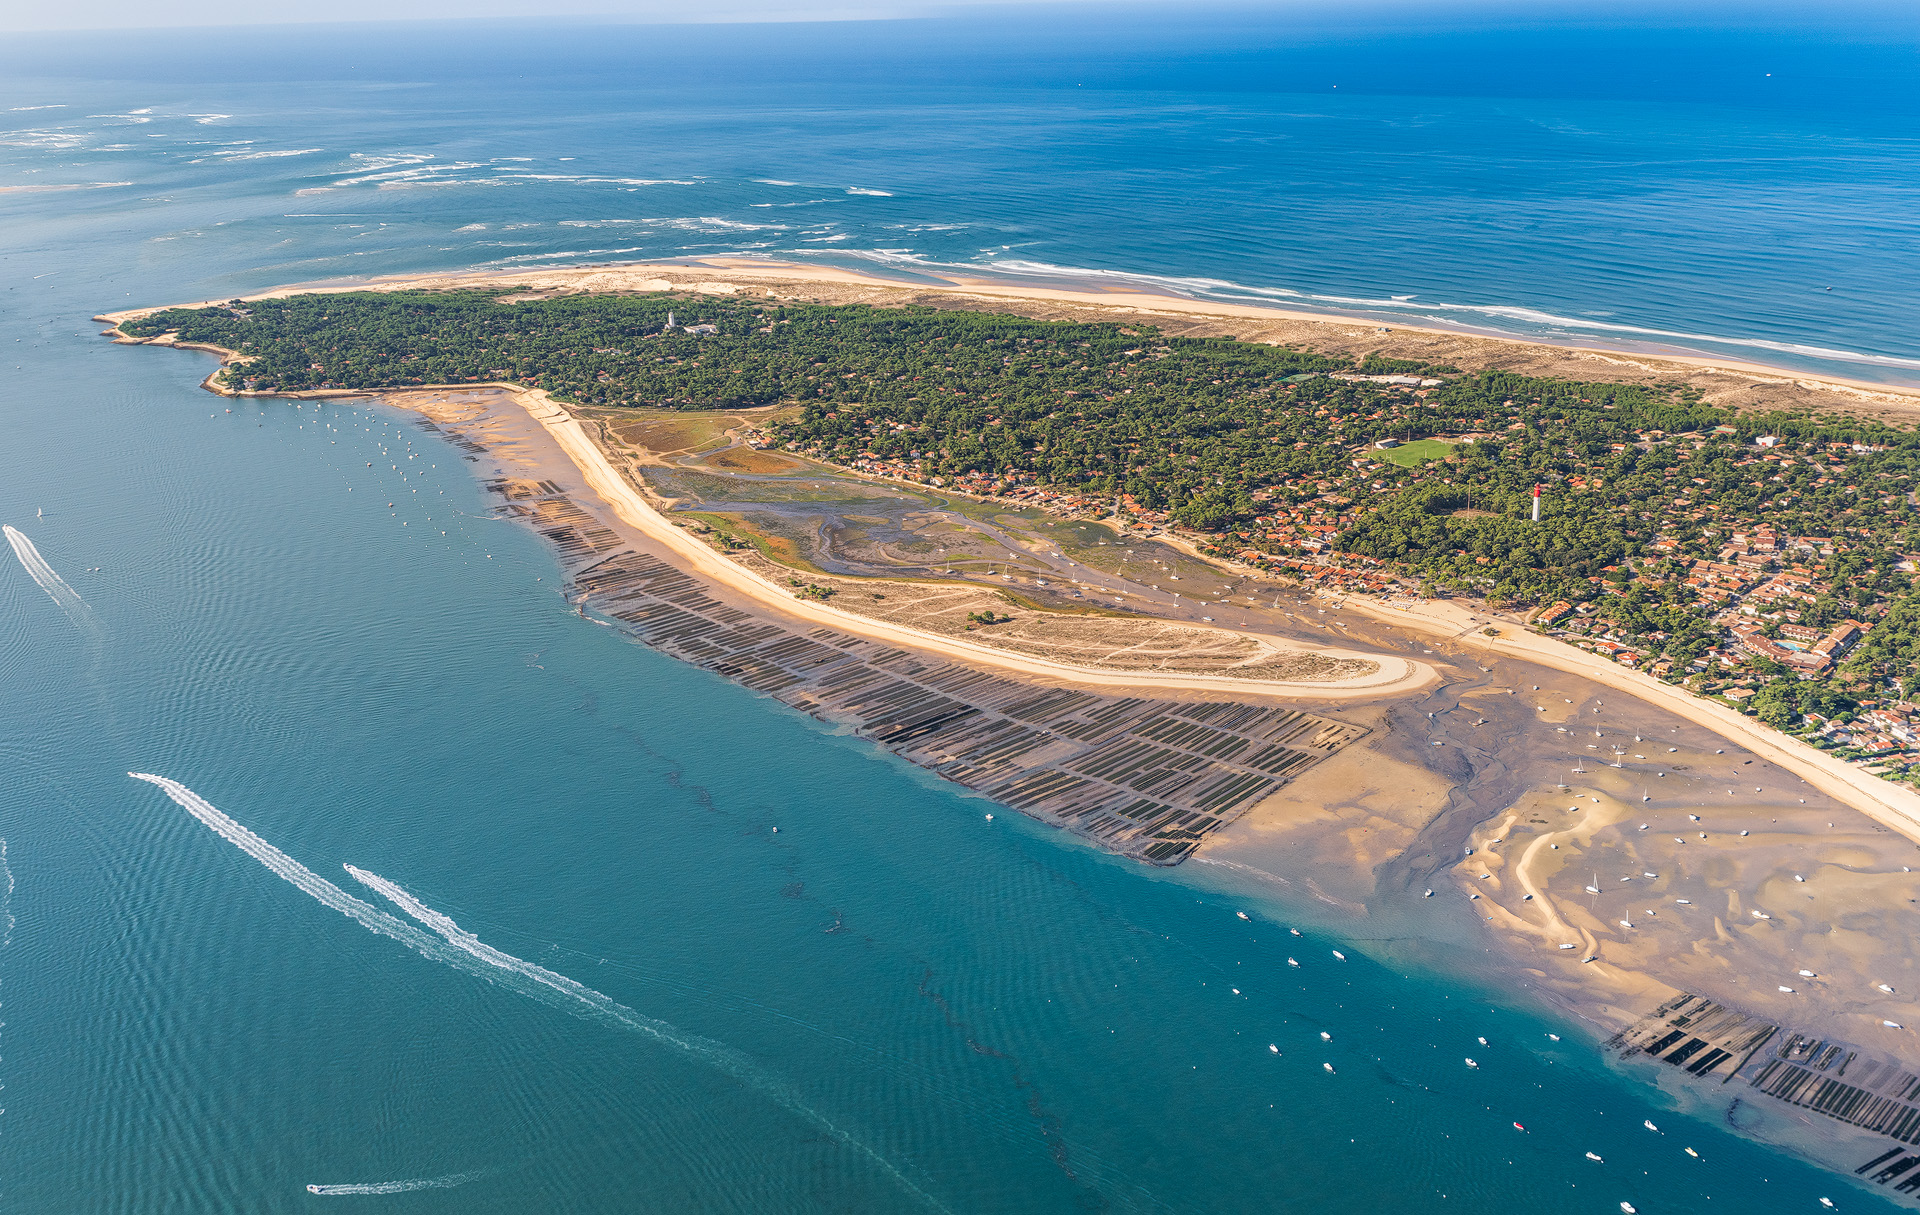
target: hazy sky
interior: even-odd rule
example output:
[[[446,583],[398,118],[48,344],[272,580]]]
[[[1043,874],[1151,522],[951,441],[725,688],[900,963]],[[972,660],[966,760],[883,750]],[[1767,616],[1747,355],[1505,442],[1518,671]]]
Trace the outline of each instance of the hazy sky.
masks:
[[[955,16],[1001,8],[1058,9],[1102,7],[1144,9],[1171,16],[1189,8],[1254,11],[1270,14],[1297,11],[1362,20],[1411,15],[1420,21],[1496,18],[1536,25],[1571,17],[1659,24],[1679,11],[1737,22],[1759,9],[1777,14],[1811,8],[1880,7],[1886,0],[1841,0],[1836,4],[1809,4],[1807,0],[1038,0],[764,0],[275,0],[89,0],[57,4],[41,0],[0,0],[0,32],[415,20],[533,18],[679,23],[763,21],[816,21]]]
[[[147,0],[88,0],[84,3],[51,4],[20,0],[0,0],[0,31],[146,28],[158,26],[210,26],[251,24],[571,16],[661,22],[766,21],[864,19],[945,15],[1019,2],[1015,0],[323,0],[172,0],[160,5]]]
[[[0,33],[47,30],[136,30],[145,28],[396,21],[525,19],[693,23],[875,20],[979,14],[995,9],[1062,10],[1102,8],[1143,10],[1167,18],[1194,11],[1311,15],[1321,21],[1363,24],[1380,21],[1440,24],[1665,26],[1671,24],[1734,28],[1846,17],[1871,26],[1889,19],[1904,27],[1913,24],[1915,0],[316,0],[89,0],[56,4],[45,0],[0,0]]]

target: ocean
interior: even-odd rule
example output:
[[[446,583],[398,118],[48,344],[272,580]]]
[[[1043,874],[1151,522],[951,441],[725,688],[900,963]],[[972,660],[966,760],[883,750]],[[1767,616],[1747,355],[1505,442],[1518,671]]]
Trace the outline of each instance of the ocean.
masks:
[[[457,25],[14,38],[0,44],[0,185],[96,187],[0,194],[0,327],[16,361],[0,393],[0,520],[19,532],[0,567],[0,1200],[32,1213],[402,1210],[423,1212],[1208,1211],[1798,1211],[1896,1208],[1601,1063],[1593,1032],[1486,981],[1472,947],[1381,939],[1204,867],[1152,872],[988,805],[776,703],[650,652],[571,614],[539,539],[491,516],[473,467],[398,411],[363,404],[219,403],[198,389],[207,356],[110,346],[87,318],[102,310],[385,273],[749,252],[914,275],[933,262],[1031,281],[1136,276],[1194,292],[1581,340],[1661,342],[1891,380],[1919,369],[1912,116],[1897,25],[1763,26],[1717,40],[1675,18],[1552,29],[1260,17],[1018,13],[989,20],[766,28]],[[1778,59],[1779,91],[1750,78]]]

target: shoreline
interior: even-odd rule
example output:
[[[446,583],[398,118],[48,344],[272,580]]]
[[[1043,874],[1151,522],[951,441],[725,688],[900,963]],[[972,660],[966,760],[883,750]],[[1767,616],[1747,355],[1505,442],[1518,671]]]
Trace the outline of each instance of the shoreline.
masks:
[[[1285,638],[1250,633],[1280,650],[1370,663],[1372,672],[1325,681],[1239,679],[1193,673],[1116,671],[1076,666],[981,645],[863,616],[797,597],[770,580],[719,553],[656,510],[618,470],[581,421],[542,391],[503,381],[466,384],[408,385],[376,390],[323,390],[307,392],[235,392],[214,382],[218,369],[203,380],[201,387],[220,396],[293,399],[379,398],[394,393],[489,390],[503,392],[551,435],[590,486],[621,519],[675,555],[692,572],[723,585],[780,614],[855,635],[1025,677],[1107,689],[1144,689],[1250,696],[1291,701],[1350,701],[1404,696],[1438,684],[1440,674],[1428,664],[1396,656],[1329,647],[1311,649]],[[212,352],[222,357],[222,368],[239,357],[236,352],[207,344],[120,337],[117,343]]]
[[[1393,323],[1266,305],[1222,303],[1149,290],[1140,284],[1109,291],[1018,285],[963,274],[922,271],[934,282],[911,282],[858,271],[740,256],[723,256],[610,263],[511,272],[479,270],[377,276],[345,284],[290,284],[236,298],[249,301],[305,294],[474,288],[512,285],[582,294],[681,289],[689,285],[660,278],[663,273],[686,275],[717,288],[734,278],[765,284],[847,286],[903,293],[931,294],[980,302],[1061,304],[1130,316],[1232,321],[1279,322],[1312,327],[1350,339],[1384,333],[1490,344],[1516,352],[1539,351],[1575,360],[1595,361],[1652,373],[1696,371],[1738,377],[1762,386],[1786,386],[1908,406],[1920,412],[1920,384],[1907,385],[1810,372],[1748,359],[1718,357],[1704,352],[1667,353],[1589,343],[1563,344],[1522,337],[1426,325]],[[169,308],[218,305],[227,301],[201,301],[101,313],[93,319],[114,324]],[[715,290],[711,294],[735,294],[733,290]]]
[[[569,457],[616,511],[700,572],[787,615],[1033,678],[1062,679],[1097,687],[1129,686],[1327,701],[1388,698],[1407,695],[1438,683],[1439,675],[1426,664],[1379,654],[1324,650],[1328,656],[1366,658],[1386,674],[1390,662],[1405,664],[1389,678],[1343,683],[1273,683],[1202,676],[1118,675],[1029,658],[864,618],[798,598],[723,556],[666,519],[635,490],[578,421],[541,391],[509,382],[398,386],[385,390],[315,390],[303,392],[239,392],[214,384],[215,370],[201,385],[221,396],[299,399],[378,396],[380,392],[492,389],[506,391],[567,448]],[[1557,641],[1527,631],[1511,620],[1496,639],[1477,634],[1466,609],[1447,601],[1400,608],[1355,595],[1342,600],[1375,620],[1406,625],[1436,639],[1467,642],[1491,653],[1533,662],[1627,694],[1670,711],[1738,746],[1747,747],[1885,826],[1920,843],[1920,793],[1872,776],[1727,708]],[[240,298],[262,299],[312,293],[445,288],[488,284],[530,286],[545,277],[570,294],[684,288],[690,285],[656,277],[663,269],[686,275],[688,267],[658,263],[625,263],[532,274],[469,272],[432,276],[385,276],[348,286],[307,288],[295,284]],[[1355,323],[1275,309],[1239,307],[1224,310],[1177,297],[987,288],[942,293],[991,301],[1066,300],[1140,315],[1144,302],[1176,315],[1282,317],[1350,329]],[[787,283],[848,283],[906,291],[925,290],[855,273],[736,258],[702,259],[691,287],[731,295],[739,289],[721,275]],[[120,322],[174,307],[206,306],[215,301],[124,310],[97,315],[118,343],[200,349],[232,362],[238,353],[205,344],[128,337],[117,330]],[[1813,380],[1823,390],[1881,397],[1920,413],[1920,391],[1833,380]],[[1772,377],[1792,375],[1780,369],[1715,361],[1713,367]],[[1520,347],[1535,346],[1515,339],[1475,338]],[[1595,350],[1583,353],[1611,359],[1622,356]],[[1286,649],[1304,648],[1278,638]]]
[[[1652,1005],[1683,994],[1673,975],[1639,957],[1611,958],[1593,968],[1573,967],[1571,976],[1557,976],[1551,972],[1568,968],[1535,955],[1561,936],[1582,941],[1582,952],[1565,957],[1566,964],[1598,951],[1590,918],[1576,915],[1577,908],[1564,907],[1538,870],[1542,864],[1552,864],[1543,850],[1551,840],[1567,841],[1592,834],[1580,823],[1540,836],[1504,867],[1514,889],[1503,897],[1497,882],[1487,888],[1487,901],[1476,905],[1491,913],[1485,928],[1491,934],[1494,958],[1479,960],[1476,978],[1526,990],[1528,1001],[1590,1028],[1597,1049],[1611,1056],[1614,1042],[1599,1042],[1609,1034],[1647,1023]],[[586,481],[586,488],[602,500],[603,508],[671,554],[675,565],[751,598],[783,616],[817,622],[845,632],[873,636],[872,622],[792,597],[787,590],[744,569],[660,513],[619,469],[617,455],[612,455],[593,437],[591,421],[573,416],[540,390],[499,383],[403,387],[381,391],[326,390],[310,393],[229,392],[209,379],[203,385],[221,396],[266,398],[302,396],[372,400],[413,410],[402,398],[414,392],[486,392],[511,400],[512,408],[502,410],[502,416],[523,417],[517,425],[530,427],[556,448],[548,458],[561,460]],[[1775,740],[1765,728],[1725,709],[1724,715],[1733,720],[1714,723],[1686,710],[1695,701],[1688,694],[1554,640],[1527,633],[1484,639],[1476,630],[1485,620],[1473,620],[1462,606],[1445,602],[1411,605],[1406,610],[1354,596],[1340,602],[1361,614],[1400,625],[1417,632],[1451,640],[1472,639],[1479,651],[1564,671],[1585,682],[1616,689],[1656,707],[1673,711],[1719,736],[1790,767],[1773,749],[1791,742],[1783,736]],[[1435,967],[1442,974],[1456,965],[1473,966],[1474,961],[1453,931],[1422,932],[1421,924],[1436,928],[1419,915],[1425,904],[1396,905],[1392,894],[1383,888],[1375,896],[1348,903],[1321,892],[1308,874],[1322,875],[1313,858],[1296,854],[1294,865],[1305,888],[1340,912],[1348,922],[1326,926],[1363,943],[1372,934],[1362,923],[1370,919],[1375,930],[1386,930],[1379,947],[1385,956],[1405,955],[1406,964]],[[1135,688],[1145,681],[1129,673],[1096,679],[1018,668],[1051,667],[1059,664],[1007,661],[1007,655],[991,652],[954,654],[972,666],[990,665],[1015,672],[1033,682],[1067,682]],[[1275,796],[1310,796],[1316,774],[1339,783],[1347,764],[1378,772],[1387,754],[1371,746],[1323,761],[1324,766],[1304,774],[1300,787]],[[1795,1132],[1805,1132],[1815,1137],[1852,1134],[1845,1127],[1832,1127],[1784,1106],[1765,1106]],[[1505,836],[1516,825],[1513,814],[1484,820],[1471,836],[1486,860],[1473,863],[1502,870],[1483,835]],[[1245,870],[1292,886],[1291,880],[1237,862],[1219,854],[1219,837],[1209,837],[1205,846],[1191,856],[1199,863]],[[1853,1149],[1843,1143],[1829,1160],[1820,1152],[1777,1140],[1775,1144],[1828,1168],[1844,1169],[1865,1155],[1848,1155]],[[1194,692],[1235,691],[1232,681],[1182,675],[1169,681]],[[1683,1089],[1669,1094],[1683,1101],[1703,1103],[1709,1117],[1719,1112],[1720,1088],[1695,1091]],[[1326,833],[1327,840],[1365,846],[1353,832],[1368,833],[1372,827],[1356,822]],[[916,635],[905,640],[889,635],[879,639],[938,654],[948,647],[933,647]],[[1668,1071],[1619,1068],[1623,1073],[1659,1085]],[[770,596],[725,576],[725,572],[763,583]],[[1393,703],[1377,697],[1368,708],[1375,714],[1391,711]],[[1851,796],[1838,795],[1877,821],[1886,821]],[[1528,909],[1548,914],[1547,924],[1529,923]],[[1457,927],[1479,931],[1482,925],[1470,914]],[[1401,739],[1402,751],[1426,745],[1418,739]],[[1860,1033],[1856,1028],[1851,1035],[1863,1042],[1887,1036]],[[1745,1004],[1752,994],[1736,990],[1728,997]],[[1258,696],[1276,695],[1268,683],[1251,693]],[[1261,802],[1243,812],[1248,819],[1260,813]],[[1461,878],[1452,867],[1432,876]],[[1147,857],[1122,851],[1124,857],[1158,863]],[[916,632],[883,626],[884,634]],[[1818,1020],[1830,1023],[1834,1013],[1827,1009]],[[1504,631],[1514,627],[1510,621],[1496,618]],[[896,751],[921,767],[931,767],[922,759],[914,759]],[[1796,1022],[1794,1028],[1806,1028],[1810,1017]],[[1908,826],[1900,826],[1901,835],[1912,835]],[[1720,993],[1720,983],[1704,989]],[[1392,942],[1403,935],[1411,944]],[[1543,956],[1548,959],[1559,959],[1557,951]],[[1689,983],[1686,991],[1704,990]],[[1445,785],[1445,779],[1436,772],[1435,780]],[[1785,963],[1786,955],[1768,961]],[[1532,705],[1518,705],[1524,714]],[[231,352],[212,350],[226,358]],[[1410,690],[1399,702],[1413,698]]]

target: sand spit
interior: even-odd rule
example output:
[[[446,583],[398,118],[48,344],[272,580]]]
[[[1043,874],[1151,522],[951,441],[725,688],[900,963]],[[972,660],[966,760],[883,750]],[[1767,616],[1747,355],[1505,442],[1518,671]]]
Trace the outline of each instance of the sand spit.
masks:
[[[1492,368],[1531,375],[1695,386],[1712,404],[1751,409],[1803,408],[1909,422],[1920,409],[1920,387],[1805,373],[1758,363],[1689,353],[1548,344],[1516,338],[1354,319],[1263,306],[1226,304],[1131,288],[1117,290],[1086,283],[1075,289],[1011,283],[925,270],[920,281],[908,282],[847,270],[744,257],[714,257],[666,262],[639,262],[507,272],[495,271],[389,276],[348,283],[292,285],[246,297],[259,300],[319,291],[503,288],[522,300],[552,295],[675,290],[714,295],[757,295],[837,304],[916,305],[1011,313],[1042,319],[1146,321],[1170,333],[1189,336],[1228,336],[1355,356],[1367,353],[1457,366],[1469,372]],[[157,311],[151,308],[104,314],[99,319],[113,322]]]
[[[1001,646],[982,644],[903,625],[888,619],[849,612],[800,597],[760,571],[725,556],[660,513],[610,459],[606,450],[584,425],[544,391],[507,382],[414,386],[386,393],[332,390],[289,393],[241,393],[217,384],[211,372],[202,386],[221,395],[296,398],[382,397],[398,405],[444,393],[491,389],[505,393],[552,436],[592,488],[622,519],[665,547],[687,571],[720,583],[786,615],[863,636],[1025,676],[1113,689],[1130,688],[1261,696],[1299,700],[1339,700],[1402,695],[1437,682],[1438,675],[1429,665],[1406,658],[1302,645],[1281,638],[1261,637],[1259,643],[1266,655],[1290,657],[1294,678],[1262,678],[1168,670],[1106,669],[1063,662]],[[236,352],[205,344],[177,342],[168,334],[146,341],[118,335],[115,341],[201,350],[220,355],[225,363],[240,359]],[[141,312],[97,316],[116,325]]]

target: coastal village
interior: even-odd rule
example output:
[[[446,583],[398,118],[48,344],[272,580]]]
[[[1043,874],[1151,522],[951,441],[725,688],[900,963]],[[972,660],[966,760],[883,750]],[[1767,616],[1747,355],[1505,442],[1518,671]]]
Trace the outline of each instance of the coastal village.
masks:
[[[1702,525],[1690,542],[1677,538],[1680,526],[1669,527],[1637,556],[1590,577],[1596,596],[1585,602],[1556,601],[1507,618],[1556,639],[1755,715],[1759,690],[1787,674],[1804,682],[1832,677],[1888,610],[1887,602],[1858,606],[1855,615],[1829,623],[1812,624],[1814,605],[1840,599],[1831,567],[1858,547],[1844,535],[1788,535],[1762,522],[1742,531]],[[1183,525],[1169,510],[1149,508],[1130,493],[1109,497],[1046,485],[1031,473],[934,475],[917,450],[898,460],[868,448],[845,460],[846,466],[867,475],[1037,510],[1065,519],[1097,519],[1133,535],[1170,537],[1214,558],[1320,593],[1404,601],[1435,593],[1428,580],[1376,558],[1340,549],[1339,538],[1353,526],[1369,497],[1402,489],[1395,452],[1415,445],[1385,437],[1353,448],[1350,477],[1278,487],[1254,494],[1262,513],[1232,531],[1209,533]],[[1865,698],[1832,715],[1809,710],[1777,725],[1875,774],[1891,778],[1920,777],[1920,688],[1914,698]],[[1683,662],[1663,653],[1666,634],[1637,635],[1620,628],[1601,610],[1608,595],[1630,581],[1679,584],[1694,613],[1714,631],[1714,642]],[[1757,437],[1741,465],[1788,468],[1803,460],[1820,473],[1820,485],[1844,474],[1846,459],[1880,449],[1857,443],[1818,443],[1802,453],[1773,435]],[[1677,524],[1714,522],[1683,487],[1672,500]],[[771,432],[754,429],[746,438],[757,449],[783,445],[816,458],[836,458],[818,445],[784,444]],[[1338,377],[1429,390],[1441,381],[1409,376]],[[1597,487],[1599,479],[1575,475],[1558,481],[1550,492],[1576,494]],[[1674,443],[1675,436],[1652,430],[1635,436],[1642,447]],[[1901,573],[1920,571],[1920,553],[1897,562]],[[1450,446],[1495,436],[1472,433],[1440,441]],[[911,429],[895,422],[886,430],[901,434]]]

